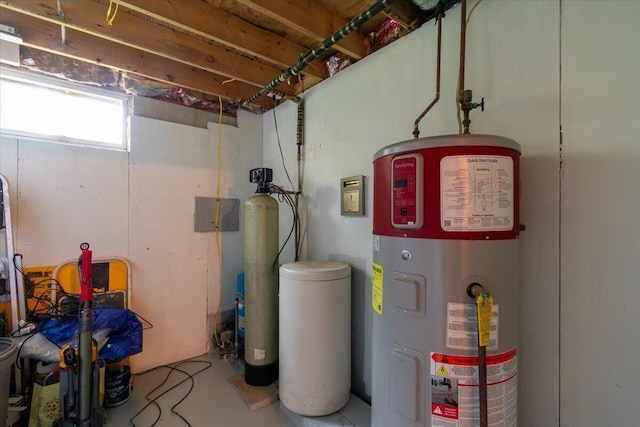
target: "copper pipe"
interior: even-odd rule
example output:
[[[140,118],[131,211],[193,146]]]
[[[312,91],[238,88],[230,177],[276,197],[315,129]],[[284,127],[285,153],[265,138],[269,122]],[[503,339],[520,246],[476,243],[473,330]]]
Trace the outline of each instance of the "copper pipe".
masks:
[[[433,100],[429,105],[415,121],[414,124],[414,128],[413,132],[414,138],[418,138],[420,133],[419,128],[419,123],[422,119],[429,111],[438,101],[440,96],[441,57],[441,37],[442,21],[443,13],[439,11],[438,15],[437,44],[437,58],[436,85],[436,92],[435,96]]]
[[[464,129],[463,134],[470,134],[470,110],[474,108],[472,101],[472,90],[465,90],[465,69],[466,47],[466,27],[467,23],[466,0],[461,0],[461,28],[460,55],[459,88],[458,99],[460,106],[460,108],[463,112],[463,118],[462,122]]]
[[[459,88],[458,99],[461,105],[463,103],[464,95],[465,69],[465,60],[466,38],[466,0],[461,0],[461,26],[460,55],[459,82],[460,84]]]

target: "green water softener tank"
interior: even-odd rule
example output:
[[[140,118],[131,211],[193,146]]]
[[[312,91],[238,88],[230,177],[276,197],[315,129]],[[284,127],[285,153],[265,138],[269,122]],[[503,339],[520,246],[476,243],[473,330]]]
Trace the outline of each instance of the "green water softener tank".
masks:
[[[251,181],[259,183],[257,193],[245,202],[244,223],[245,230],[244,247],[245,295],[245,383],[255,386],[266,386],[278,379],[278,259],[279,241],[278,220],[278,202],[267,193],[271,174],[269,169],[258,169],[261,173],[257,175],[255,168],[251,173]]]

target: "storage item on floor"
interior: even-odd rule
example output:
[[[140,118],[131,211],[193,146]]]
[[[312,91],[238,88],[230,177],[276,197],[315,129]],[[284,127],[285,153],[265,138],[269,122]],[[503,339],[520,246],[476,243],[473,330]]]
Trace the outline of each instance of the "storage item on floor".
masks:
[[[335,262],[305,261],[286,264],[280,267],[279,340],[279,394],[282,404],[291,411],[301,415],[324,416],[340,410],[349,401],[351,381],[351,268],[348,264]]]
[[[115,363],[110,365],[106,366],[105,373],[104,399],[103,403],[104,407],[109,408],[115,407],[127,402],[130,398],[131,388],[131,366],[120,363]]]
[[[10,385],[11,369],[15,361],[16,353],[18,349],[14,342],[9,338],[0,338],[0,425],[4,426],[7,418],[8,399],[10,390]]]

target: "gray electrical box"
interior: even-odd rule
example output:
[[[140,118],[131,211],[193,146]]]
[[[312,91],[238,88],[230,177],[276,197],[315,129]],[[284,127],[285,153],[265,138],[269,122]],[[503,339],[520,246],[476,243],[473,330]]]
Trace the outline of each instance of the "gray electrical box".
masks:
[[[194,232],[207,232],[216,231],[216,225],[215,221],[216,215],[216,205],[217,199],[210,197],[195,197]],[[239,231],[239,199],[219,199],[219,222],[218,227],[219,231]]]
[[[365,176],[355,176],[353,177],[345,178],[341,179],[341,215],[352,216],[365,216],[365,192],[364,190]]]

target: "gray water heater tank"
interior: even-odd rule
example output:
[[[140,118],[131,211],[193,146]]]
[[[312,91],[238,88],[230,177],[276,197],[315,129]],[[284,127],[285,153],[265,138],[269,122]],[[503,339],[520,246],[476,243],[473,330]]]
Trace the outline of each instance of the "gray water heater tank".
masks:
[[[494,297],[490,336],[487,348],[487,379],[490,425],[517,426],[517,381],[519,278],[519,145],[508,138],[488,135],[453,135],[417,139],[398,143],[382,149],[374,155],[374,226],[372,286],[373,330],[372,343],[372,427],[463,427],[479,425],[479,399],[477,322],[475,300],[466,293],[470,284],[479,284]]]

